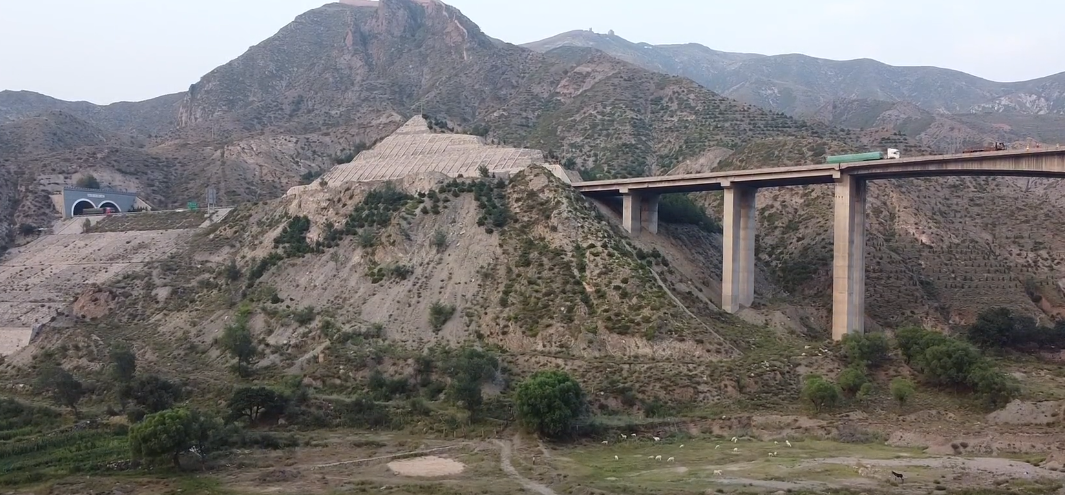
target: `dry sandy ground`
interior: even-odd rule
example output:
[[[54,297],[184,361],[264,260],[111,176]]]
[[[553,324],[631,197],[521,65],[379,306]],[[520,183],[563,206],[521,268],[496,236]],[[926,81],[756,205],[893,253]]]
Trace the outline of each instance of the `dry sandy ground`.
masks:
[[[395,461],[388,463],[388,468],[398,475],[416,477],[427,477],[448,476],[462,473],[466,466],[460,462],[450,459],[433,456],[425,456],[410,459]]]

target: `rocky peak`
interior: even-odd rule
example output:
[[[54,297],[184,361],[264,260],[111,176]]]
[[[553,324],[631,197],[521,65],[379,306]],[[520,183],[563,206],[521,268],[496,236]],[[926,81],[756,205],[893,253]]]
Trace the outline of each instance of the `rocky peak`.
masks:
[[[301,15],[271,38],[253,47],[240,57],[208,74],[190,88],[181,105],[179,113],[180,127],[187,127],[214,121],[214,125],[246,131],[263,129],[284,123],[289,127],[300,124],[309,129],[321,127],[323,117],[332,125],[354,121],[355,104],[363,97],[370,100],[387,100],[392,95],[408,101],[417,98],[426,80],[448,68],[453,69],[478,58],[490,58],[496,48],[491,39],[457,9],[435,0],[381,0],[377,2],[346,0],[318,8]],[[410,108],[401,108],[397,113],[406,113]],[[396,112],[395,108],[379,109]]]

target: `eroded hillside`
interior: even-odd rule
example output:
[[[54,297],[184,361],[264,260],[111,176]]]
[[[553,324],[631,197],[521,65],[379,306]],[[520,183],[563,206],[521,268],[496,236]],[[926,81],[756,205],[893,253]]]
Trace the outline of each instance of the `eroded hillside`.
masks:
[[[297,372],[326,391],[348,391],[348,380],[365,378],[372,355],[399,373],[426,349],[472,343],[502,350],[518,374],[551,365],[570,369],[616,406],[625,390],[674,403],[716,401],[733,396],[741,389],[775,403],[794,396],[794,368],[782,364],[749,377],[746,369],[764,360],[764,349],[754,345],[794,337],[750,325],[718,311],[711,301],[717,282],[702,255],[721,256],[716,238],[693,227],[668,226],[672,233],[664,239],[627,240],[600,210],[541,167],[533,167],[510,179],[447,179],[441,176],[410,177],[395,184],[346,184],[235,211],[220,225],[195,235],[187,250],[126,275],[108,288],[117,296],[103,316],[88,322],[61,316],[43,330],[35,344],[8,362],[25,364],[61,345],[66,361],[90,371],[99,368],[109,342],[132,341],[147,367],[186,377],[206,392],[227,379],[229,360],[216,341],[223,327],[244,316],[263,350],[258,372],[266,376]]]

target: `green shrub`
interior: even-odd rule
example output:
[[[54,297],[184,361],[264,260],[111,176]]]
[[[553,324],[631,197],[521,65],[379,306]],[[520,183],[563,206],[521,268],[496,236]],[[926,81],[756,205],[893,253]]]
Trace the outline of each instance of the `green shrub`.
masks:
[[[869,380],[866,375],[864,369],[858,366],[852,365],[841,372],[837,378],[838,384],[842,391],[853,396],[857,394],[864,385],[869,384]]]
[[[196,446],[201,455],[205,455],[211,444],[212,436],[216,435],[220,428],[216,421],[212,418],[187,409],[171,409],[146,416],[143,421],[131,427],[129,432],[130,444],[134,459],[155,459],[165,457],[170,457],[175,467],[180,468],[180,455]]]
[[[453,316],[456,310],[455,306],[446,304],[442,302],[438,301],[432,304],[429,311],[429,321],[431,328],[438,333],[443,327]]]
[[[181,400],[183,393],[181,386],[152,374],[137,377],[130,383],[121,388],[119,393],[122,400],[130,400],[142,411],[146,413],[156,413],[173,407],[175,403]]]
[[[885,335],[881,333],[873,333],[869,334],[846,334],[842,341],[844,358],[852,365],[867,366],[871,368],[877,368],[887,361],[890,353],[890,345]]]
[[[840,403],[842,396],[839,387],[835,384],[828,381],[818,375],[809,375],[805,380],[801,395],[803,399],[809,402],[813,407],[816,413],[819,413],[826,409],[834,408]]]
[[[378,428],[390,425],[390,417],[387,408],[377,403],[370,398],[366,397],[358,397],[348,401],[341,401],[336,405],[336,409],[339,415],[341,424],[346,427],[369,428]]]
[[[900,409],[910,399],[915,392],[915,387],[911,380],[901,377],[895,377],[890,384],[890,391],[894,400],[898,402]]]
[[[302,326],[306,325],[314,321],[317,317],[315,309],[313,306],[308,306],[292,312],[292,318],[295,323]]]
[[[100,189],[101,185],[97,178],[91,174],[85,174],[85,175],[76,180],[75,186],[80,188],[91,189]]]
[[[988,363],[980,363],[969,372],[968,383],[987,406],[993,409],[1004,407],[1020,394],[1020,387],[1016,380],[1008,375],[993,368]]]
[[[245,419],[251,425],[263,420],[275,419],[281,415],[287,406],[288,400],[285,396],[271,389],[264,387],[243,387],[236,389],[228,402],[229,420],[234,421]]]
[[[585,396],[579,384],[563,371],[541,371],[534,374],[520,384],[515,395],[519,418],[527,428],[549,438],[561,438],[572,434],[578,421],[586,412]]]

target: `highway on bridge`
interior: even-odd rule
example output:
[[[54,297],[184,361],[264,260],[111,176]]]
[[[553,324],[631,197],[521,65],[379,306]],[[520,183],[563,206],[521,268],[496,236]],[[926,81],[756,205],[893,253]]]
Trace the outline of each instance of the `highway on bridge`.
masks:
[[[837,341],[848,333],[864,331],[865,263],[865,209],[868,180],[948,176],[1001,176],[1065,178],[1065,150],[1059,146],[1052,149],[1012,150],[916,157],[836,164],[817,164],[801,166],[724,171],[701,174],[659,176],[573,183],[573,188],[590,197],[623,196],[622,225],[629,233],[637,235],[644,229],[657,234],[659,198],[660,194],[723,190],[725,194],[723,222],[723,246],[722,309],[733,314],[753,304],[756,224],[756,191],[761,188],[822,184],[835,184],[835,196],[832,335]]]

